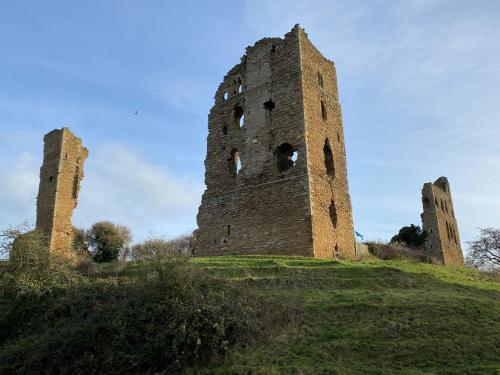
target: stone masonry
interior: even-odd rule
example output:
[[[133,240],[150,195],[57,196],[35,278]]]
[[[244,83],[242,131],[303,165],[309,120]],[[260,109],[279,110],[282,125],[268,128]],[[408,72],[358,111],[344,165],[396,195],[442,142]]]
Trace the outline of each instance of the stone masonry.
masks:
[[[48,237],[50,252],[66,255],[71,255],[73,236],[73,229],[71,221],[73,211],[76,206],[81,181],[83,177],[83,164],[88,155],[88,150],[82,146],[82,140],[74,136],[68,128],[55,129],[44,136],[44,153],[43,162],[40,172],[40,181],[37,202],[37,217],[36,228]]]
[[[423,228],[427,233],[427,238],[425,244],[425,249],[428,254],[436,258],[445,265],[463,266],[463,256],[461,248],[457,222],[455,216],[449,183],[446,177],[440,177],[433,183],[429,182],[424,184],[422,191],[423,214],[421,215],[423,224]]]
[[[312,256],[323,258],[355,258],[355,248],[351,204],[348,188],[344,136],[334,63],[322,56],[309,40],[304,30],[297,25],[283,38],[265,38],[248,47],[240,63],[230,70],[216,92],[214,105],[209,114],[205,181],[207,188],[203,195],[197,218],[199,229],[196,236],[195,255],[264,254]]]

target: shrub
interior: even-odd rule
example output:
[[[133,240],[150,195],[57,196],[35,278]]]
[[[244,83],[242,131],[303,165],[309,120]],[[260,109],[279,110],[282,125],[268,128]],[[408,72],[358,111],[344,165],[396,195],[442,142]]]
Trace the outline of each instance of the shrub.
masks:
[[[427,233],[418,226],[412,224],[409,226],[405,226],[400,229],[398,234],[392,237],[391,242],[395,242],[402,243],[410,247],[419,247],[423,245],[426,239]]]
[[[2,294],[18,297],[27,294],[34,294],[39,295],[78,281],[78,277],[72,269],[72,265],[68,259],[54,255],[49,254],[47,240],[43,234],[36,230],[25,231],[30,228],[24,225],[15,229],[11,229],[4,231],[0,234],[4,248],[10,250],[10,259],[6,264],[0,278],[0,285]]]
[[[221,283],[190,264],[185,257],[161,257],[153,267],[155,271],[147,278],[103,278],[81,284],[54,295],[46,295],[36,298],[27,296],[13,306],[3,327],[5,334],[0,352],[0,373],[40,374],[59,373],[103,373],[112,374],[135,373],[177,373],[187,366],[209,362],[224,355],[230,347],[235,345],[239,337],[248,337],[245,333],[248,328],[241,301],[244,295],[231,293],[226,289],[223,294]]]
[[[129,229],[125,226],[117,225],[107,221],[103,221],[94,224],[85,234],[85,239],[88,245],[93,258],[97,262],[109,262],[117,259],[121,250],[126,247],[131,240],[131,234]]]
[[[382,260],[409,260],[428,263],[434,263],[434,260],[430,257],[415,249],[410,248],[400,243],[396,243],[392,242],[388,244],[383,243],[369,242],[367,245],[370,253],[376,257]]]
[[[170,240],[166,240],[159,238],[152,238],[147,240],[140,244],[136,244],[131,247],[129,256],[132,260],[153,259],[164,256],[177,255],[191,255],[193,246],[193,235],[184,235]]]

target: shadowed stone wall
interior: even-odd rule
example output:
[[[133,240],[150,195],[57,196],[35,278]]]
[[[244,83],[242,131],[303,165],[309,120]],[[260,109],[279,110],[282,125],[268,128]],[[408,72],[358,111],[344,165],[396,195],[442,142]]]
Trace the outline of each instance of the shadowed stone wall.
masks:
[[[423,224],[423,230],[427,231],[427,238],[425,244],[425,249],[428,254],[433,256],[446,265],[463,266],[463,258],[457,222],[455,216],[449,183],[446,177],[440,177],[433,183],[429,182],[424,184],[422,191],[423,212],[421,216]]]
[[[82,140],[74,136],[68,128],[54,130],[44,136],[44,153],[43,162],[40,172],[40,181],[37,202],[37,219],[36,228],[44,233],[48,238],[50,251],[62,254],[70,254],[72,247],[73,233],[71,220],[73,211],[76,206],[81,181],[83,177],[83,164],[88,155],[88,150],[82,146]]]
[[[348,191],[344,140],[334,64],[323,57],[309,41],[304,31],[297,25],[283,38],[264,38],[248,48],[240,63],[230,70],[216,92],[215,103],[209,114],[205,182],[207,186],[197,218],[199,229],[196,236],[195,255],[267,254],[314,256],[324,258],[340,257],[354,258],[355,250],[350,199]]]

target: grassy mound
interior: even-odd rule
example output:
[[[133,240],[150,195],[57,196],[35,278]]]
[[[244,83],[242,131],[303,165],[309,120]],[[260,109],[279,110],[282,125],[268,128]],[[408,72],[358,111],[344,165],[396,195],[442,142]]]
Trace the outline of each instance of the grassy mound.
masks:
[[[479,272],[463,268],[452,269],[428,264],[400,261],[328,261],[297,257],[264,257],[234,256],[193,259],[181,272],[165,274],[166,280],[161,281],[155,263],[137,262],[118,269],[112,265],[101,266],[97,273],[85,278],[81,287],[51,291],[50,296],[25,297],[14,302],[5,300],[0,310],[2,325],[0,357],[4,372],[30,372],[93,373],[173,373],[181,371],[206,374],[435,374],[497,374],[500,368],[500,283]]]

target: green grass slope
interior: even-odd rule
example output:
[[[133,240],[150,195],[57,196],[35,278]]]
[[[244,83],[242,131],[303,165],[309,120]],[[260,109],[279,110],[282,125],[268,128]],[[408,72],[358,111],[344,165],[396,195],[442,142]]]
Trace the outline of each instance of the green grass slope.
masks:
[[[455,269],[425,264],[406,262],[340,262],[291,257],[243,257],[196,258],[196,263],[212,274],[242,288],[248,288],[256,295],[265,295],[278,301],[285,308],[299,308],[300,315],[287,329],[262,343],[229,355],[223,364],[207,369],[205,373],[224,374],[354,374],[360,373],[387,374],[454,374],[458,373],[487,374],[500,374],[500,283],[485,279],[484,274],[464,268]]]
[[[486,274],[474,270],[400,261],[330,261],[298,257],[244,256],[193,258],[188,268],[181,268],[177,280],[195,283],[200,279],[211,280],[196,287],[181,293],[182,285],[163,280],[163,289],[154,290],[155,262],[138,262],[119,267],[109,264],[99,266],[98,272],[80,282],[77,288],[54,290],[47,296],[27,300],[25,296],[15,303],[20,306],[13,310],[10,303],[0,303],[0,322],[9,327],[0,358],[18,362],[15,367],[4,363],[4,369],[15,368],[21,373],[29,373],[28,369],[44,369],[39,373],[51,373],[49,366],[64,362],[67,370],[60,373],[100,373],[116,369],[115,373],[150,373],[147,363],[170,363],[169,357],[158,362],[158,356],[179,353],[189,361],[189,353],[199,348],[198,336],[215,348],[225,347],[228,336],[233,338],[225,355],[214,355],[192,364],[187,373],[206,374],[494,374],[500,373],[500,283]],[[99,351],[108,346],[112,355],[99,357]],[[165,350],[165,343],[170,343],[175,350]],[[185,318],[173,311],[185,311]],[[101,357],[110,362],[104,367]],[[178,371],[164,370],[165,375]],[[184,279],[183,269],[190,275]],[[81,366],[72,365],[81,360]]]

